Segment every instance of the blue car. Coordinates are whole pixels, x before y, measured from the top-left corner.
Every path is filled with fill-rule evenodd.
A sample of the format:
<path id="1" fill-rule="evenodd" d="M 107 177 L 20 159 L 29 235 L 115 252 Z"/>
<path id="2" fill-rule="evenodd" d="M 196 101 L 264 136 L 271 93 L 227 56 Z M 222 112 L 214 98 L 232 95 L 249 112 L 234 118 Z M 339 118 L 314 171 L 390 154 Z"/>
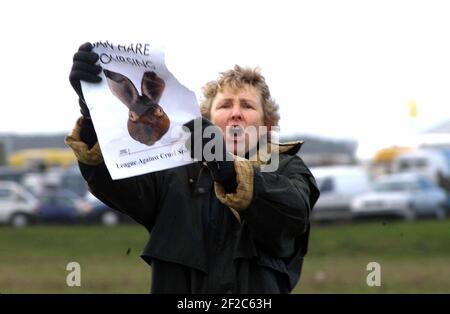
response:
<path id="1" fill-rule="evenodd" d="M 56 192 L 47 192 L 39 195 L 40 206 L 38 208 L 37 213 L 39 222 L 50 223 L 72 223 L 81 222 L 86 212 L 89 211 L 89 205 L 83 201 L 75 194 L 68 192 L 54 191 Z"/>

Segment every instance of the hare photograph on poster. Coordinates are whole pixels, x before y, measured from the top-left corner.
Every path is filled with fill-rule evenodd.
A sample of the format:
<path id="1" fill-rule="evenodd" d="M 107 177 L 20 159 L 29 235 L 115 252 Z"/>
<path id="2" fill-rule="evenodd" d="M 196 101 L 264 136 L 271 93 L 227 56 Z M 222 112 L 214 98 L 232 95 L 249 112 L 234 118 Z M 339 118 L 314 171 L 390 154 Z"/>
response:
<path id="1" fill-rule="evenodd" d="M 152 71 L 144 72 L 141 84 L 141 96 L 138 91 L 130 79 L 124 75 L 119 73 L 107 70 L 103 70 L 105 74 L 110 89 L 113 95 L 129 108 L 129 113 L 127 125 L 130 136 L 135 140 L 143 144 L 150 146 L 154 144 L 167 132 L 170 126 L 170 121 L 167 115 L 159 104 L 160 99 L 164 90 L 165 82 Z"/>

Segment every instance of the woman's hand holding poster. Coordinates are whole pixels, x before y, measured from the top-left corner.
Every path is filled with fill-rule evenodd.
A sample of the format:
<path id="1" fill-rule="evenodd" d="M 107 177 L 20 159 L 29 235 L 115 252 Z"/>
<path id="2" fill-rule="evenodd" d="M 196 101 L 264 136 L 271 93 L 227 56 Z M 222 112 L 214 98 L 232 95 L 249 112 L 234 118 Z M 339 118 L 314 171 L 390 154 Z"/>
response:
<path id="1" fill-rule="evenodd" d="M 93 84 L 82 82 L 83 93 L 93 121 L 105 163 L 113 179 L 119 179 L 188 164 L 193 162 L 184 145 L 186 134 L 181 127 L 184 123 L 201 115 L 194 93 L 179 83 L 166 67 L 162 50 L 147 43 L 119 44 L 105 41 L 94 43 L 94 50 L 99 56 L 99 63 L 103 69 L 101 74 L 102 82 Z"/>

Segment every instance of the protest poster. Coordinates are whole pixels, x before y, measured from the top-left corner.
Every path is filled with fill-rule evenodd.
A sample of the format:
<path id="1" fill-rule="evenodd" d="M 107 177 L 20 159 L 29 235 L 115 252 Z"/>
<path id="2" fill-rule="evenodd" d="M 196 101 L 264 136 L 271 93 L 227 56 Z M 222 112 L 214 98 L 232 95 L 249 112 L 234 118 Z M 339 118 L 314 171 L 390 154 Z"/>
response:
<path id="1" fill-rule="evenodd" d="M 82 81 L 82 89 L 98 138 L 103 157 L 112 179 L 120 179 L 188 164 L 193 162 L 188 151 L 185 147 L 186 133 L 182 131 L 181 125 L 200 115 L 199 107 L 194 93 L 180 83 L 166 67 L 163 50 L 159 46 L 148 43 L 114 43 L 107 40 L 93 43 L 94 50 L 99 56 L 99 63 L 103 70 L 100 74 L 102 82 L 93 84 Z"/>

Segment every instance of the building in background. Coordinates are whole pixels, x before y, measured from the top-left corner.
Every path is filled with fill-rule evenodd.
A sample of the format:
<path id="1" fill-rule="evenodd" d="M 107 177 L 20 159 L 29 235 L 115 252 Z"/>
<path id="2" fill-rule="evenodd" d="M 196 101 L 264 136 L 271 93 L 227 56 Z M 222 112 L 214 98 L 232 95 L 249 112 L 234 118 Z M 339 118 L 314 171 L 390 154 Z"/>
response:
<path id="1" fill-rule="evenodd" d="M 2 165 L 1 161 L 3 160 L 3 165 L 9 165 L 18 168 L 33 168 L 33 170 L 42 166 L 48 166 L 46 167 L 56 166 L 69 167 L 75 160 L 73 154 L 64 143 L 65 134 L 43 135 L 18 135 L 4 134 L 0 136 L 0 165 Z"/>
<path id="2" fill-rule="evenodd" d="M 280 142 L 286 142 L 302 140 L 305 141 L 299 153 L 299 155 L 309 167 L 319 166 L 340 165 L 352 165 L 358 163 L 356 156 L 357 145 L 356 141 L 346 140 L 336 140 L 316 137 L 308 136 L 293 135 L 289 136 L 280 137 Z"/>

